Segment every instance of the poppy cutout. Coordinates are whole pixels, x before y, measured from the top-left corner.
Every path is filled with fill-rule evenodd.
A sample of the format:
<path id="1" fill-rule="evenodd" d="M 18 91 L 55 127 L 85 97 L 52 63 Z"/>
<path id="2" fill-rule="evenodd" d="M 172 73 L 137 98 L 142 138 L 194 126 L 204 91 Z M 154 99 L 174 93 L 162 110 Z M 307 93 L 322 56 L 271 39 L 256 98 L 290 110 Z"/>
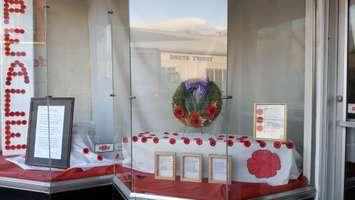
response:
<path id="1" fill-rule="evenodd" d="M 281 169 L 281 163 L 279 157 L 276 153 L 273 153 L 268 150 L 256 150 L 252 155 L 252 157 L 247 160 L 247 167 L 250 174 L 255 175 L 255 177 L 260 178 L 269 178 L 273 177 L 277 175 L 277 171 Z"/>

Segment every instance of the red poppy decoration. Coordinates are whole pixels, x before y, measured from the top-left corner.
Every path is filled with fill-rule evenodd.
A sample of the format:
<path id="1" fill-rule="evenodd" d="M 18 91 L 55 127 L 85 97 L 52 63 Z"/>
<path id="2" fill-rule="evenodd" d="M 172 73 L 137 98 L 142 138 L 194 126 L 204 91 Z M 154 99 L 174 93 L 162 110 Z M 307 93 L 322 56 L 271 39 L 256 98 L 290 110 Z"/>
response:
<path id="1" fill-rule="evenodd" d="M 275 141 L 273 144 L 274 148 L 278 149 L 281 148 L 281 142 L 279 141 Z"/>
<path id="2" fill-rule="evenodd" d="M 101 155 L 97 155 L 97 160 L 102 161 L 103 160 L 103 156 Z"/>
<path id="3" fill-rule="evenodd" d="M 173 133 L 174 136 L 178 136 L 178 133 Z"/>
<path id="4" fill-rule="evenodd" d="M 169 143 L 173 145 L 174 143 L 175 145 L 176 141 L 174 138 L 170 138 Z"/>
<path id="5" fill-rule="evenodd" d="M 254 175 L 258 178 L 268 178 L 276 176 L 277 172 L 277 171 L 281 169 L 281 163 L 279 158 L 277 154 L 273 153 L 268 150 L 256 150 L 252 155 L 252 157 L 247 160 L 247 167 L 250 174 Z"/>
<path id="6" fill-rule="evenodd" d="M 227 141 L 227 145 L 230 147 L 231 147 L 235 144 L 234 143 L 232 140 L 228 139 Z"/>
<path id="7" fill-rule="evenodd" d="M 89 149 L 87 148 L 83 148 L 83 152 L 84 154 L 88 154 L 89 153 Z"/>
<path id="8" fill-rule="evenodd" d="M 159 138 L 158 137 L 154 137 L 153 140 L 153 141 L 155 144 L 159 143 Z"/>
<path id="9" fill-rule="evenodd" d="M 202 122 L 200 118 L 200 114 L 196 112 L 194 113 L 192 113 L 189 120 L 189 124 L 194 127 L 196 128 L 200 128 L 202 126 L 201 122 Z"/>
<path id="10" fill-rule="evenodd" d="M 138 141 L 138 137 L 137 136 L 133 136 L 132 139 L 135 143 L 136 142 Z"/>
<path id="11" fill-rule="evenodd" d="M 291 142 L 287 142 L 286 145 L 286 146 L 288 149 L 292 149 L 294 146 L 295 145 Z"/>
<path id="12" fill-rule="evenodd" d="M 251 142 L 249 141 L 242 141 L 245 147 L 247 147 L 247 148 L 251 146 Z"/>
<path id="13" fill-rule="evenodd" d="M 205 110 L 205 112 L 211 120 L 212 119 L 216 116 L 216 115 L 218 111 L 218 108 L 214 105 L 208 105 L 208 106 Z"/>
<path id="14" fill-rule="evenodd" d="M 257 140 L 257 141 L 259 144 L 261 148 L 265 148 L 266 146 L 266 142 L 262 140 Z"/>
<path id="15" fill-rule="evenodd" d="M 197 145 L 202 145 L 203 142 L 202 139 L 198 138 L 195 140 Z"/>
<path id="16" fill-rule="evenodd" d="M 188 145 L 190 143 L 190 139 L 185 137 L 183 140 L 184 142 L 184 144 Z"/>
<path id="17" fill-rule="evenodd" d="M 185 113 L 184 109 L 182 107 L 178 106 L 176 108 L 175 106 L 174 112 L 174 116 L 178 119 L 182 119 L 184 117 Z"/>
<path id="18" fill-rule="evenodd" d="M 216 144 L 216 140 L 212 138 L 210 138 L 209 141 L 210 146 L 213 146 L 213 148 Z"/>

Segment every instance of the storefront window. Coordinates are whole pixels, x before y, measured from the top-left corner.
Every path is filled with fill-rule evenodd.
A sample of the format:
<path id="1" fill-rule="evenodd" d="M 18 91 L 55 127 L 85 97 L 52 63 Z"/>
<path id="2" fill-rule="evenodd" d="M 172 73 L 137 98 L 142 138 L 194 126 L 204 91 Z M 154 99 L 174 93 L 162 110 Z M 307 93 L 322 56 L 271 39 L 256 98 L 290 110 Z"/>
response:
<path id="1" fill-rule="evenodd" d="M 25 189 L 47 191 L 71 190 L 65 185 L 65 180 L 81 188 L 111 183 L 114 173 L 114 183 L 125 195 L 133 197 L 154 198 L 158 196 L 194 199 L 246 199 L 266 196 L 307 186 L 311 181 L 311 147 L 306 145 L 312 137 L 312 113 L 313 97 L 309 97 L 309 88 L 313 88 L 313 67 L 306 52 L 313 51 L 306 41 L 313 43 L 313 37 L 307 36 L 306 27 L 311 28 L 306 11 L 311 4 L 304 0 L 92 0 L 41 0 L 17 1 L 3 0 L 0 9 L 2 18 L 1 37 L 4 46 L 0 49 L 1 59 L 0 82 L 1 106 L 1 127 L 0 185 L 15 187 L 17 183 L 26 180 L 36 181 L 34 185 L 27 184 Z M 1 181 L 2 177 L 9 178 L 7 183 Z M 54 182 L 61 186 L 56 190 Z"/>

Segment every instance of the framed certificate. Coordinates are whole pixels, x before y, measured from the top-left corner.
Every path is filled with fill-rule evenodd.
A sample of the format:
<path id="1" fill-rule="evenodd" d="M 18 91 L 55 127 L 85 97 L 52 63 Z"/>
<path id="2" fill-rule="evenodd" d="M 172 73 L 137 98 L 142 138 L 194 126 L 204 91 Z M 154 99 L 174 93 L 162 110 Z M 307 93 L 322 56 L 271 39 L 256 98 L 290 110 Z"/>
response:
<path id="1" fill-rule="evenodd" d="M 155 179 L 168 180 L 175 180 L 175 174 L 176 166 L 175 168 L 176 160 L 176 156 L 175 152 L 155 152 L 154 165 L 154 169 Z"/>
<path id="2" fill-rule="evenodd" d="M 202 154 L 190 153 L 182 153 L 180 159 L 180 171 L 181 169 L 180 175 L 180 179 L 181 181 L 198 182 L 202 182 Z"/>
<path id="3" fill-rule="evenodd" d="M 49 97 L 45 98 L 31 98 L 30 117 L 30 122 L 28 130 L 28 148 L 26 154 L 26 164 L 38 166 L 42 166 L 58 168 L 68 168 L 70 164 L 71 137 L 72 133 L 73 120 L 74 98 L 56 98 Z"/>
<path id="4" fill-rule="evenodd" d="M 287 104 L 281 103 L 254 103 L 254 110 L 254 137 L 255 139 L 274 140 L 283 140 L 281 141 L 287 140 Z"/>
<path id="5" fill-rule="evenodd" d="M 229 155 L 224 155 L 210 154 L 208 158 L 209 168 L 208 174 L 209 176 L 209 183 L 226 183 L 230 184 L 231 183 L 232 169 L 232 157 Z"/>

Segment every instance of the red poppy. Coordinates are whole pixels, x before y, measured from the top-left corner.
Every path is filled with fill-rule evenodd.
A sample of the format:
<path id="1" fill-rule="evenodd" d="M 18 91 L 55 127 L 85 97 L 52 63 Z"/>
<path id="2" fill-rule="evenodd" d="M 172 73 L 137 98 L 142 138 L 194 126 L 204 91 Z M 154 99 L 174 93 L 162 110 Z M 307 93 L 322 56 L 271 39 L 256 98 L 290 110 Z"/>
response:
<path id="1" fill-rule="evenodd" d="M 200 114 L 196 112 L 194 113 L 192 113 L 190 117 L 189 122 L 192 126 L 196 128 L 200 128 L 201 127 L 201 123 Z"/>
<path id="2" fill-rule="evenodd" d="M 202 139 L 198 138 L 196 140 L 196 144 L 198 145 L 202 145 L 203 142 Z"/>
<path id="3" fill-rule="evenodd" d="M 250 147 L 251 146 L 251 142 L 249 141 L 243 141 L 244 146 L 246 147 Z"/>
<path id="4" fill-rule="evenodd" d="M 258 178 L 268 178 L 276 176 L 277 172 L 277 171 L 281 169 L 281 163 L 279 158 L 278 155 L 267 150 L 256 150 L 252 155 L 252 157 L 247 160 L 247 165 L 249 173 L 254 175 Z"/>
<path id="5" fill-rule="evenodd" d="M 142 137 L 141 140 L 142 143 L 146 143 L 147 142 L 147 138 L 146 137 Z"/>
<path id="6" fill-rule="evenodd" d="M 174 143 L 175 145 L 176 141 L 174 138 L 170 138 L 169 143 L 173 145 Z"/>
<path id="7" fill-rule="evenodd" d="M 159 138 L 158 137 L 154 137 L 153 140 L 153 141 L 155 144 L 159 143 Z"/>
<path id="8" fill-rule="evenodd" d="M 267 147 L 266 146 L 266 142 L 262 140 L 257 140 L 257 141 L 259 144 L 261 148 Z"/>
<path id="9" fill-rule="evenodd" d="M 83 148 L 83 152 L 84 154 L 88 154 L 89 153 L 89 149 L 87 148 Z"/>
<path id="10" fill-rule="evenodd" d="M 274 148 L 279 149 L 281 146 L 281 142 L 279 141 L 275 141 L 273 144 Z"/>
<path id="11" fill-rule="evenodd" d="M 175 106 L 174 112 L 174 116 L 178 119 L 182 119 L 184 117 L 185 113 L 184 109 L 178 106 L 176 108 Z"/>
<path id="12" fill-rule="evenodd" d="M 174 136 L 178 136 L 178 133 L 173 133 Z"/>
<path id="13" fill-rule="evenodd" d="M 230 147 L 232 147 L 234 143 L 232 140 L 228 139 L 227 141 L 227 145 Z"/>
<path id="14" fill-rule="evenodd" d="M 262 117 L 257 117 L 257 121 L 258 123 L 262 123 L 264 120 L 264 118 Z"/>
<path id="15" fill-rule="evenodd" d="M 190 143 L 190 139 L 185 137 L 184 140 L 184 144 L 188 145 Z"/>
<path id="16" fill-rule="evenodd" d="M 216 140 L 215 140 L 212 138 L 209 139 L 209 143 L 211 146 L 215 146 L 216 144 Z"/>
<path id="17" fill-rule="evenodd" d="M 137 136 L 133 136 L 132 139 L 135 143 L 136 142 L 138 141 L 138 137 Z"/>
<path id="18" fill-rule="evenodd" d="M 288 149 L 292 149 L 294 146 L 295 145 L 291 142 L 287 142 L 286 145 Z"/>
<path id="19" fill-rule="evenodd" d="M 210 119 L 214 118 L 216 115 L 218 111 L 218 108 L 214 105 L 210 105 L 205 109 L 205 113 L 207 114 Z"/>
<path id="20" fill-rule="evenodd" d="M 97 160 L 102 161 L 103 160 L 103 156 L 101 155 L 97 155 Z"/>

